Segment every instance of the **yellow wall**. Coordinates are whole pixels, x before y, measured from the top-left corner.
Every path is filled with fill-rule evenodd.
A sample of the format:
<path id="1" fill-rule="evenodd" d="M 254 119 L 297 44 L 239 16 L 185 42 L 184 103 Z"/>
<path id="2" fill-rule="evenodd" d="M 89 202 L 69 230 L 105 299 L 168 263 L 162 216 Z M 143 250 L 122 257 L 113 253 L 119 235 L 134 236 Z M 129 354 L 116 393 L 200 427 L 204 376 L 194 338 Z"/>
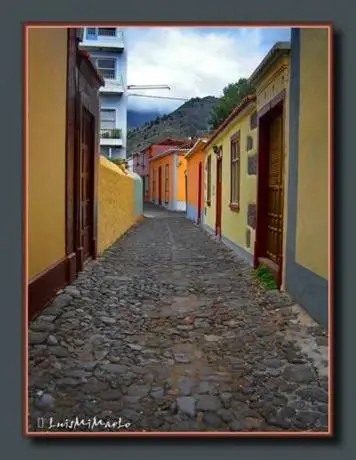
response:
<path id="1" fill-rule="evenodd" d="M 199 165 L 201 162 L 204 166 L 205 154 L 202 150 L 202 147 L 199 147 L 196 152 L 186 159 L 187 163 L 186 168 L 187 168 L 188 190 L 188 195 L 186 198 L 187 205 L 189 205 L 197 209 L 199 204 L 198 205 L 199 179 Z M 202 192 L 202 201 L 203 203 L 204 192 L 203 185 L 204 181 L 203 172 L 202 168 L 201 186 Z"/>
<path id="2" fill-rule="evenodd" d="M 259 110 L 267 103 L 276 96 L 284 89 L 288 90 L 289 84 L 289 56 L 283 56 L 274 63 L 268 71 L 258 83 L 256 86 L 257 108 Z"/>
<path id="3" fill-rule="evenodd" d="M 29 179 L 29 213 L 28 217 L 29 233 L 29 278 L 31 279 L 65 256 L 65 179 L 66 101 L 67 45 L 67 30 L 63 28 L 28 28 L 28 94 L 29 148 L 28 157 Z"/>
<path id="4" fill-rule="evenodd" d="M 126 175 L 120 168 L 101 155 L 98 176 L 98 252 L 101 253 L 110 246 L 127 231 L 130 227 L 136 223 L 138 219 L 135 212 L 135 179 L 129 175 Z"/>
<path id="5" fill-rule="evenodd" d="M 204 223 L 210 227 L 215 230 L 216 214 L 216 160 L 215 155 L 211 153 L 210 149 L 206 149 L 206 155 L 204 165 L 204 199 L 205 207 L 206 211 L 204 219 Z M 206 168 L 208 161 L 209 156 L 211 156 L 211 194 L 210 207 L 207 203 L 207 186 L 208 182 L 207 177 L 207 168 Z"/>
<path id="6" fill-rule="evenodd" d="M 150 176 L 150 199 L 153 201 L 158 201 L 159 197 L 159 168 L 161 167 L 162 174 L 161 179 L 161 197 L 164 204 L 166 197 L 165 188 L 165 183 L 166 165 L 168 165 L 168 198 L 169 202 L 175 199 L 173 187 L 174 181 L 173 182 L 174 155 L 171 154 L 154 160 L 150 162 L 149 172 Z M 152 187 L 153 181 L 153 175 L 155 178 L 155 184 L 156 190 L 154 195 Z"/>
<path id="7" fill-rule="evenodd" d="M 187 161 L 184 157 L 183 155 L 177 155 L 177 160 L 180 164 L 177 168 L 177 189 L 176 187 L 177 193 L 176 200 L 180 202 L 185 202 L 186 200 L 185 172 L 187 167 Z"/>
<path id="8" fill-rule="evenodd" d="M 328 33 L 327 29 L 301 29 L 300 40 L 300 89 L 299 134 L 298 189 L 298 214 L 296 240 L 296 262 L 325 278 L 328 278 Z"/>
<path id="9" fill-rule="evenodd" d="M 234 121 L 214 140 L 214 144 L 222 145 L 223 149 L 222 166 L 222 236 L 250 252 L 253 253 L 255 234 L 254 230 L 250 229 L 251 233 L 250 248 L 246 248 L 247 213 L 248 205 L 256 203 L 257 187 L 256 176 L 248 176 L 247 171 L 248 155 L 253 155 L 257 149 L 257 129 L 250 131 L 250 116 L 255 109 L 255 105 L 251 105 Z M 231 210 L 229 206 L 230 202 L 231 159 L 230 144 L 230 139 L 239 129 L 241 138 L 240 195 L 240 210 L 236 212 Z M 211 208 L 208 207 L 206 223 L 215 229 L 216 209 L 216 157 L 211 146 L 207 150 L 207 156 L 211 154 L 212 160 L 212 191 Z M 253 138 L 253 147 L 247 154 L 246 145 L 247 134 Z M 206 170 L 205 172 L 205 182 L 206 180 Z"/>

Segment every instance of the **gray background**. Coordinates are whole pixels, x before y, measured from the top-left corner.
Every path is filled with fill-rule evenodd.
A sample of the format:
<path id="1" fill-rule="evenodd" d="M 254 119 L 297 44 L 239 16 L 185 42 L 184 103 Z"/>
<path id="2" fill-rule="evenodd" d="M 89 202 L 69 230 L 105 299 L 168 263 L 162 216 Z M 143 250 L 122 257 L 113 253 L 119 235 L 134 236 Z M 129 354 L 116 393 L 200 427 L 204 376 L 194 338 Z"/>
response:
<path id="1" fill-rule="evenodd" d="M 2 3 L 2 26 L 0 34 L 3 45 L 1 69 L 1 124 L 0 203 L 1 215 L 0 224 L 1 258 L 0 270 L 1 340 L 1 409 L 0 422 L 3 458 L 15 457 L 23 459 L 62 459 L 126 458 L 129 453 L 137 457 L 172 458 L 196 457 L 200 453 L 207 458 L 276 459 L 316 459 L 352 458 L 355 445 L 355 421 L 353 417 L 355 406 L 355 369 L 351 342 L 355 340 L 356 305 L 352 300 L 352 279 L 354 275 L 352 254 L 356 254 L 354 241 L 356 208 L 353 198 L 355 194 L 356 151 L 352 147 L 351 130 L 356 131 L 354 118 L 355 94 L 351 87 L 356 80 L 355 65 L 355 25 L 352 21 L 356 17 L 353 3 L 339 0 L 335 2 L 300 0 L 294 2 L 276 1 L 257 1 L 241 3 L 225 0 L 202 2 L 196 5 L 190 0 L 181 0 L 177 2 L 157 1 L 124 1 L 77 2 L 62 0 L 58 2 L 14 1 Z M 22 437 L 23 420 L 22 351 L 23 346 L 22 327 L 23 290 L 22 285 L 22 223 L 23 197 L 22 154 L 23 150 L 22 131 L 23 48 L 22 21 L 69 21 L 99 20 L 124 21 L 225 21 L 306 21 L 332 21 L 336 30 L 335 133 L 335 182 L 337 194 L 335 200 L 335 231 L 338 241 L 335 248 L 336 269 L 335 312 L 337 341 L 336 358 L 337 383 L 336 416 L 337 437 L 333 440 L 281 440 L 227 439 L 213 440 L 137 439 L 66 440 L 62 439 L 32 440 Z"/>

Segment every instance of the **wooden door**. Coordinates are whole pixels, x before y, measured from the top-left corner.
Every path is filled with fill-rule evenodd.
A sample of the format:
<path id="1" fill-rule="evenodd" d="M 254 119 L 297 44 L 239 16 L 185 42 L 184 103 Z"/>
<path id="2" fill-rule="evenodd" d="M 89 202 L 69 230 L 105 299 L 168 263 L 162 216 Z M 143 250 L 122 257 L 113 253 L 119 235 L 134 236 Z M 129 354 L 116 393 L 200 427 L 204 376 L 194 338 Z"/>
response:
<path id="1" fill-rule="evenodd" d="M 82 106 L 81 115 L 81 136 L 80 159 L 80 232 L 80 245 L 83 249 L 83 261 L 88 260 L 93 254 L 93 249 L 94 201 L 94 117 Z"/>
<path id="2" fill-rule="evenodd" d="M 282 114 L 277 114 L 271 121 L 269 127 L 269 144 L 268 167 L 267 200 L 267 221 L 266 250 L 266 256 L 281 268 L 282 255 L 283 251 L 283 184 L 284 180 L 283 175 L 283 121 Z"/>
<path id="3" fill-rule="evenodd" d="M 222 159 L 218 159 L 217 162 L 216 183 L 216 236 L 221 237 L 221 223 L 222 217 L 221 219 L 222 209 Z"/>
<path id="4" fill-rule="evenodd" d="M 201 219 L 202 201 L 202 162 L 199 163 L 198 176 L 198 214 L 197 223 L 199 224 L 201 223 Z"/>
<path id="5" fill-rule="evenodd" d="M 158 202 L 160 206 L 162 203 L 162 168 L 160 165 L 159 169 L 158 174 L 159 172 L 158 183 Z"/>

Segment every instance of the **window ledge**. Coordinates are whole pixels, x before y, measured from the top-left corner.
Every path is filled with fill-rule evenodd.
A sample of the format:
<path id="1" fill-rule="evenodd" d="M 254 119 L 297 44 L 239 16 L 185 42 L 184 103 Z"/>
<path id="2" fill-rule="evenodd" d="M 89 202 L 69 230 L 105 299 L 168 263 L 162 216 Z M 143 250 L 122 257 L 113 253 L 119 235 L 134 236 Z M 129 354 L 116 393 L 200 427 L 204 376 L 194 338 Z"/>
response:
<path id="1" fill-rule="evenodd" d="M 235 212 L 239 212 L 240 210 L 240 206 L 236 203 L 230 203 L 229 206 L 231 210 Z"/>

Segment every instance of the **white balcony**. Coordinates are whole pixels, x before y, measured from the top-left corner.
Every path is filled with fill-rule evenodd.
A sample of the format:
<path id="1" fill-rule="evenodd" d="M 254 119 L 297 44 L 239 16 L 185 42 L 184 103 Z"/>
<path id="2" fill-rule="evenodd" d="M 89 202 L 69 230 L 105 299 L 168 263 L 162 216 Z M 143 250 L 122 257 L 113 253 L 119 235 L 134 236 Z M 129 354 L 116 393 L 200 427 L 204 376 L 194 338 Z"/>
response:
<path id="1" fill-rule="evenodd" d="M 105 146 L 122 146 L 123 142 L 121 136 L 121 130 L 119 129 L 100 129 L 100 145 Z"/>
<path id="2" fill-rule="evenodd" d="M 124 33 L 116 28 L 94 28 L 86 27 L 84 31 L 83 41 L 81 43 L 81 48 L 89 50 L 112 50 L 116 51 L 124 49 Z"/>
<path id="3" fill-rule="evenodd" d="M 114 78 L 106 78 L 104 72 L 100 72 L 100 69 L 99 71 L 103 77 L 105 82 L 105 86 L 100 87 L 99 91 L 103 94 L 123 94 L 124 92 L 124 86 L 123 79 L 121 75 L 115 78 L 115 76 L 113 73 L 112 77 Z"/>

